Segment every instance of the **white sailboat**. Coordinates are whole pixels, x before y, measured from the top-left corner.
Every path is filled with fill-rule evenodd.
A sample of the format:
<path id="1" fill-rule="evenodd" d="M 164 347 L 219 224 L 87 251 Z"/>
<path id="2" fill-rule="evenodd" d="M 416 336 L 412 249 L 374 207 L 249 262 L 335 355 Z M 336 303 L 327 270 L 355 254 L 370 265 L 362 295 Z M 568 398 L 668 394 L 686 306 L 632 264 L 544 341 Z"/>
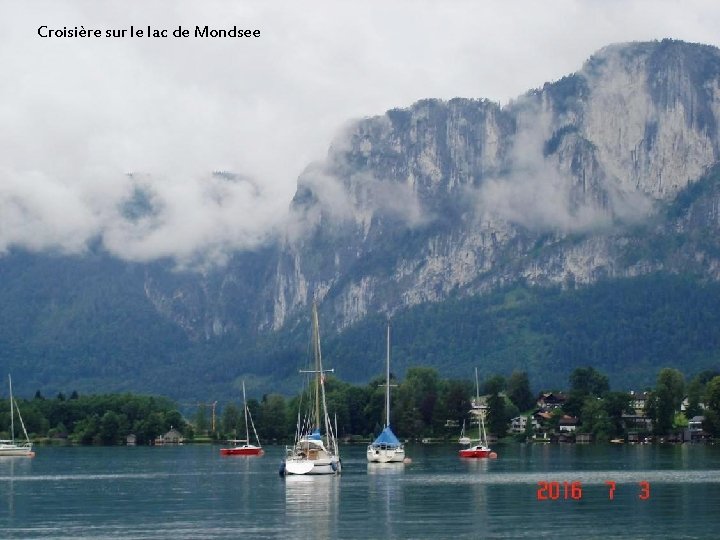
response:
<path id="1" fill-rule="evenodd" d="M 341 472 L 341 463 L 336 435 L 337 427 L 333 426 L 328 415 L 325 392 L 325 373 L 335 371 L 331 369 L 323 369 L 320 343 L 318 315 L 316 305 L 313 303 L 312 316 L 312 339 L 314 358 L 314 369 L 300 371 L 314 375 L 314 408 L 303 417 L 302 411 L 298 411 L 298 420 L 295 446 L 286 449 L 286 457 L 280 469 L 280 475 L 322 475 L 337 474 Z"/>
<path id="2" fill-rule="evenodd" d="M 261 456 L 265 453 L 260 444 L 256 429 L 247 405 L 244 380 L 243 379 L 242 383 L 244 410 L 246 434 L 246 439 L 234 439 L 227 441 L 235 445 L 229 448 L 222 448 L 219 453 L 223 455 Z M 249 434 L 249 428 L 251 424 L 257 445 L 251 444 Z"/>
<path id="3" fill-rule="evenodd" d="M 32 445 L 23 422 L 17 402 L 13 398 L 11 377 L 8 374 L 10 398 L 10 416 L 11 420 L 10 433 L 10 439 L 0 440 L 0 457 L 7 456 L 15 456 L 32 457 L 36 454 L 32 449 Z M 18 443 L 15 439 L 14 416 L 15 410 L 17 412 L 26 441 Z"/>
<path id="4" fill-rule="evenodd" d="M 390 426 L 390 323 L 388 320 L 387 331 L 386 375 L 385 389 L 386 413 L 386 419 L 385 426 L 383 430 L 373 443 L 368 446 L 366 454 L 368 462 L 377 463 L 403 463 L 405 459 L 405 451 L 403 445 L 394 434 Z"/>

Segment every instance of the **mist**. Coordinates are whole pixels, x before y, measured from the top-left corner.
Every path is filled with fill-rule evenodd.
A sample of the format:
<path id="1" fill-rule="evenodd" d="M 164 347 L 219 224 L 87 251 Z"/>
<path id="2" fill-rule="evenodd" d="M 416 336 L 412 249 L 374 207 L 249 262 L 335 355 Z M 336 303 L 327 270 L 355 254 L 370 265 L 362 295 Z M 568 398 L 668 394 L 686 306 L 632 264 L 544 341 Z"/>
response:
<path id="1" fill-rule="evenodd" d="M 285 230 L 298 179 L 310 162 L 322 161 L 334 136 L 350 119 L 376 115 L 423 98 L 479 97 L 504 103 L 532 88 L 576 70 L 592 52 L 612 42 L 670 37 L 718 45 L 719 6 L 709 2 L 587 2 L 567 0 L 545 5 L 534 3 L 404 1 L 391 3 L 316 2 L 303 6 L 290 2 L 216 2 L 142 3 L 73 1 L 19 2 L 0 0 L 0 67 L 0 255 L 14 248 L 80 254 L 98 240 L 111 255 L 139 262 L 169 257 L 184 265 L 196 261 L 220 265 L 234 251 L 255 249 Z M 88 39 L 42 38 L 37 35 L 37 27 L 127 28 L 131 25 L 164 28 L 205 26 L 261 29 L 258 39 Z M 514 178 L 488 183 L 486 197 L 515 202 L 506 212 L 524 212 Z M 531 196 L 543 197 L 542 184 L 553 181 L 552 173 L 533 163 Z M 146 213 L 128 213 L 128 206 L 141 192 L 148 207 Z M 535 207 L 540 221 L 554 215 L 553 199 Z M 422 219 L 413 206 L 388 209 L 415 221 Z"/>

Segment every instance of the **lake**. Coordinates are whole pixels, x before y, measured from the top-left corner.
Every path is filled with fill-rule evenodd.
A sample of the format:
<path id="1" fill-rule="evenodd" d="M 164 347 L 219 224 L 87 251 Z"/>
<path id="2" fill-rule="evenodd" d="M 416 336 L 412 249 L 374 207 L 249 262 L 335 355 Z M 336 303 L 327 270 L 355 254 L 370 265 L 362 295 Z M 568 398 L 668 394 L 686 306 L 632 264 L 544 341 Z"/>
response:
<path id="1" fill-rule="evenodd" d="M 412 463 L 404 465 L 367 464 L 364 446 L 342 446 L 343 474 L 337 477 L 279 477 L 278 470 L 285 448 L 269 446 L 261 458 L 221 457 L 217 446 L 193 445 L 170 447 L 37 447 L 36 458 L 0 458 L 0 527 L 2 538 L 154 538 L 389 538 L 718 538 L 720 529 L 720 446 L 602 445 L 497 445 L 498 460 L 463 460 L 457 457 L 458 445 L 407 445 Z"/>

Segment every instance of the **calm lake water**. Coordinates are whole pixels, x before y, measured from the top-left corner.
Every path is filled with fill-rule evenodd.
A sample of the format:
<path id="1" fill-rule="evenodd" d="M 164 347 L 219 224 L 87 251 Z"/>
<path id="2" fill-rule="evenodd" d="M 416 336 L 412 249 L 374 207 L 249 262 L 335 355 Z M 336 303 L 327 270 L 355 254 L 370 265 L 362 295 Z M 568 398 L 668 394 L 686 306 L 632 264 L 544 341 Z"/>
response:
<path id="1" fill-rule="evenodd" d="M 406 448 L 413 462 L 406 465 L 367 465 L 363 446 L 343 446 L 343 474 L 338 477 L 280 477 L 277 473 L 284 448 L 270 446 L 262 458 L 219 457 L 219 447 L 189 445 L 180 447 L 94 448 L 38 447 L 36 458 L 0 458 L 0 537 L 5 538 L 283 538 L 535 538 L 720 538 L 720 446 L 510 445 L 497 447 L 499 460 L 468 461 L 457 457 L 458 445 L 417 445 Z M 547 500 L 538 500 L 539 482 L 548 482 L 540 494 Z M 605 482 L 616 482 L 610 499 L 611 486 Z"/>

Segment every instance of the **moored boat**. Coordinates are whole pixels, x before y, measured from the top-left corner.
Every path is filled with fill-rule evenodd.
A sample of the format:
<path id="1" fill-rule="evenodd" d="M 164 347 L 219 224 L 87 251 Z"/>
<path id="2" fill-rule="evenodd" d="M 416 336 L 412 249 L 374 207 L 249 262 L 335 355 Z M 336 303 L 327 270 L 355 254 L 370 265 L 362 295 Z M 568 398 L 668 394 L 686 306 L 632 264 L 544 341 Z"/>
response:
<path id="1" fill-rule="evenodd" d="M 477 367 L 475 371 L 476 385 L 476 399 L 474 403 L 472 412 L 477 416 L 478 424 L 478 439 L 467 441 L 468 447 L 464 448 L 459 451 L 459 456 L 463 458 L 493 458 L 498 456 L 488 446 L 484 423 L 484 420 L 487 414 L 487 405 L 480 403 L 479 392 L 479 387 Z"/>
<path id="2" fill-rule="evenodd" d="M 247 456 L 260 456 L 264 454 L 264 451 L 260 445 L 259 438 L 253 422 L 252 417 L 247 405 L 244 380 L 242 384 L 245 421 L 246 439 L 234 439 L 227 441 L 235 446 L 220 449 L 220 454 L 226 456 L 232 455 Z M 252 427 L 257 445 L 250 444 L 249 425 L 252 425 Z"/>
<path id="3" fill-rule="evenodd" d="M 34 457 L 35 453 L 32 448 L 32 443 L 29 438 L 17 403 L 14 399 L 12 389 L 12 383 L 10 375 L 8 375 L 10 400 L 10 439 L 6 439 L 0 440 L 0 457 L 10 456 L 15 457 Z M 14 415 L 16 411 L 25 437 L 25 442 L 16 442 L 15 437 L 15 428 Z"/>
<path id="4" fill-rule="evenodd" d="M 390 427 L 390 324 L 388 320 L 387 332 L 386 373 L 385 391 L 386 411 L 386 416 L 385 427 L 378 437 L 368 447 L 366 452 L 367 460 L 372 463 L 403 463 L 405 460 L 405 453 L 404 446 L 398 439 Z"/>
<path id="5" fill-rule="evenodd" d="M 230 440 L 227 442 L 235 444 L 235 446 L 220 449 L 220 454 L 227 456 L 231 455 L 250 456 L 260 456 L 264 454 L 264 450 L 260 447 L 250 444 L 241 444 L 244 440 Z"/>
<path id="6" fill-rule="evenodd" d="M 327 406 L 325 392 L 325 373 L 335 371 L 331 369 L 323 369 L 319 332 L 319 326 L 317 308 L 313 303 L 312 316 L 312 338 L 314 362 L 314 369 L 300 371 L 313 375 L 314 382 L 313 391 L 314 397 L 312 409 L 303 414 L 299 409 L 296 433 L 296 441 L 293 446 L 286 449 L 286 455 L 279 472 L 281 476 L 290 475 L 320 475 L 337 474 L 341 472 L 341 463 L 336 433 L 337 429 L 330 421 Z"/>

